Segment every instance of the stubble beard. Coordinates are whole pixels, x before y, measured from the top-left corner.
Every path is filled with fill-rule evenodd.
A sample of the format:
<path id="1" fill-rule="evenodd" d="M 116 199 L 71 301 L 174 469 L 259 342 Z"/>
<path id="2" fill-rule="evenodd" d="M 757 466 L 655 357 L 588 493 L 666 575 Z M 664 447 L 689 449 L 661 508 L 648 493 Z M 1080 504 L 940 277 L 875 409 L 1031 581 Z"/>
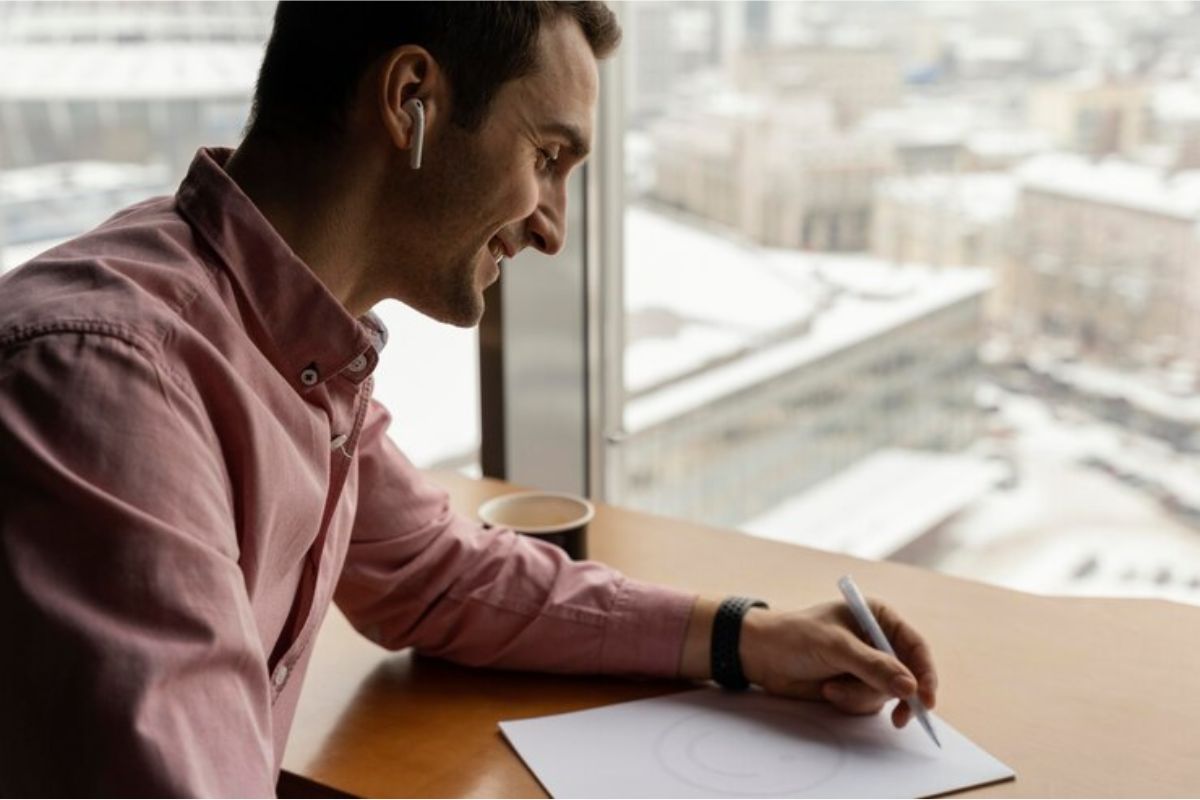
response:
<path id="1" fill-rule="evenodd" d="M 446 314 L 443 321 L 456 327 L 469 328 L 478 325 L 484 312 L 483 288 L 477 285 L 477 275 L 479 263 L 477 254 L 451 272 L 453 279 L 444 292 Z"/>
<path id="2" fill-rule="evenodd" d="M 476 276 L 480 262 L 479 253 L 447 259 L 445 254 L 433 249 L 417 256 L 421 267 L 401 284 L 394 284 L 395 290 L 388 294 L 418 312 L 438 322 L 464 328 L 474 327 L 481 320 L 484 309 L 482 287 L 478 286 Z"/>

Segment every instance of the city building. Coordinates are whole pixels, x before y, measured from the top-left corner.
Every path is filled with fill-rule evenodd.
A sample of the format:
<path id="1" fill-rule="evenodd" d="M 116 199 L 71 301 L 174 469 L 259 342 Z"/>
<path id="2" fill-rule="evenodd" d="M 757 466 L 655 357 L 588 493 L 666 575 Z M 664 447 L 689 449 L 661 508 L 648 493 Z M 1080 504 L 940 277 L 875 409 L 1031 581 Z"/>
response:
<path id="1" fill-rule="evenodd" d="M 181 176 L 199 146 L 237 142 L 248 115 L 249 100 L 271 22 L 272 4 L 250 2 L 206 3 L 127 3 L 118 7 L 102 2 L 55 3 L 11 2 L 0 4 L 0 160 L 6 170 L 76 160 L 166 164 L 169 176 Z"/>
<path id="2" fill-rule="evenodd" d="M 859 251 L 867 248 L 874 184 L 893 169 L 891 149 L 883 139 L 864 134 L 842 134 L 836 130 L 836 113 L 827 99 L 812 94 L 781 107 L 769 97 L 732 94 L 713 97 L 707 106 L 662 119 L 649 130 L 654 153 L 654 184 L 646 193 L 656 201 L 732 228 L 764 245 L 823 251 Z"/>
<path id="3" fill-rule="evenodd" d="M 893 147 L 896 170 L 902 174 L 943 173 L 976 170 L 1004 169 L 1032 151 L 1046 150 L 1048 144 L 1038 145 L 1037 140 L 1045 135 L 1017 127 L 1012 114 L 1003 101 L 992 93 L 962 91 L 951 97 L 913 97 L 893 107 L 878 110 L 865 117 L 858 126 L 858 132 L 883 138 Z"/>
<path id="4" fill-rule="evenodd" d="M 969 172 L 1001 172 L 1010 170 L 1029 158 L 1053 150 L 1051 138 L 1043 132 L 1024 127 L 1011 127 L 983 128 L 968 133 L 963 143 L 962 169 Z"/>
<path id="5" fill-rule="evenodd" d="M 625 426 L 612 453 L 620 480 L 613 501 L 646 510 L 730 526 L 750 521 L 880 448 L 956 452 L 977 439 L 983 422 L 975 402 L 983 302 L 992 279 L 981 269 L 940 270 L 916 265 L 897 267 L 876 257 L 802 253 L 761 248 L 748 241 L 634 206 L 627 213 L 626 301 L 627 327 Z"/>
<path id="6" fill-rule="evenodd" d="M 643 126 L 670 110 L 682 86 L 695 80 L 697 73 L 714 67 L 727 49 L 741 46 L 735 37 L 731 42 L 729 34 L 737 18 L 736 12 L 731 18 L 725 3 L 708 3 L 695 0 L 682 0 L 682 2 L 649 2 L 630 4 L 621 9 L 625 33 L 623 46 L 630 79 L 625 81 L 627 121 L 635 128 Z"/>
<path id="7" fill-rule="evenodd" d="M 1028 127 L 1014 111 L 1008 93 L 963 88 L 947 96 L 918 96 L 906 98 L 901 104 L 873 112 L 861 121 L 857 130 L 884 138 L 893 146 L 897 171 L 908 176 L 912 174 L 1008 170 L 1030 157 L 1052 149 L 1052 138 L 1045 132 Z"/>
<path id="8" fill-rule="evenodd" d="M 1147 124 L 1149 96 L 1146 85 L 1138 79 L 1109 77 L 1103 73 L 1088 72 L 1078 74 L 1066 80 L 1037 85 L 1030 89 L 1028 101 L 1028 121 L 1031 127 L 1050 134 L 1056 147 L 1096 157 L 1114 154 L 1132 156 L 1148 142 Z"/>
<path id="9" fill-rule="evenodd" d="M 147 197 L 172 192 L 200 145 L 235 145 L 247 118 L 251 94 L 274 6 L 255 2 L 202 3 L 192 2 L 33 2 L 17 0 L 0 4 L 0 242 L 0 270 L 13 267 L 66 238 L 98 224 L 114 210 Z"/>
<path id="10" fill-rule="evenodd" d="M 1021 188 L 1016 221 L 1014 291 L 1016 298 L 1013 332 L 1031 344 L 1038 338 L 1059 343 L 1069 354 L 1135 368 L 1200 358 L 1200 283 L 1195 279 L 1200 211 L 1200 171 L 1175 172 L 1114 158 L 1095 161 L 1076 154 L 1054 153 L 1031 159 L 1016 171 Z"/>
<path id="11" fill-rule="evenodd" d="M 952 38 L 947 47 L 947 59 L 954 77 L 964 80 L 994 80 L 1021 76 L 1029 72 L 1030 54 L 1030 42 L 1020 36 L 974 33 L 969 36 Z"/>
<path id="12" fill-rule="evenodd" d="M 850 128 L 871 111 L 897 105 L 901 98 L 901 70 L 895 53 L 876 34 L 859 29 L 835 30 L 784 46 L 743 52 L 734 69 L 734 83 L 744 91 L 769 93 L 781 103 L 787 103 L 791 97 L 818 94 L 829 99 L 834 109 L 839 128 Z"/>
<path id="13" fill-rule="evenodd" d="M 1013 301 L 1012 225 L 1018 196 L 1018 182 L 1011 174 L 1000 172 L 910 175 L 887 178 L 877 185 L 872 213 L 871 252 L 879 258 L 898 265 L 909 263 L 929 264 L 938 267 L 966 266 L 987 268 L 992 272 L 995 284 L 988 298 L 988 320 L 994 324 L 1003 324 L 1011 313 Z"/>
<path id="14" fill-rule="evenodd" d="M 1150 146 L 1160 148 L 1163 154 L 1159 161 L 1160 165 L 1176 170 L 1200 169 L 1200 91 L 1193 81 L 1171 81 L 1154 86 L 1151 92 L 1148 113 L 1149 138 L 1154 143 Z"/>

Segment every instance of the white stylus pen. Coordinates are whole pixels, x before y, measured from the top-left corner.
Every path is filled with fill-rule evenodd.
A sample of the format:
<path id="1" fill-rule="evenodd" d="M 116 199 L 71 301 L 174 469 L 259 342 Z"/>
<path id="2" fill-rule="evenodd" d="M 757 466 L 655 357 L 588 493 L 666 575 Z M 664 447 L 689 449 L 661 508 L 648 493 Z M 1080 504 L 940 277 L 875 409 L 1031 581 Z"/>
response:
<path id="1" fill-rule="evenodd" d="M 867 634 L 876 648 L 896 658 L 896 654 L 860 591 L 850 576 L 846 575 L 839 579 L 838 587 L 863 631 Z M 937 746 L 942 748 L 928 716 L 928 711 L 915 693 L 905 698 L 905 700 L 921 725 Z"/>

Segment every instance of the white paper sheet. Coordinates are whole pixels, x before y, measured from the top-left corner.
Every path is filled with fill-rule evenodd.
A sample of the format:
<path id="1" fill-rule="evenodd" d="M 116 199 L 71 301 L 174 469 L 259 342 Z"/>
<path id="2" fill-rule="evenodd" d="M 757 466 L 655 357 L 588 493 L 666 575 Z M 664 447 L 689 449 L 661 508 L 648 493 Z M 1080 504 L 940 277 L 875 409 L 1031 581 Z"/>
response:
<path id="1" fill-rule="evenodd" d="M 733 693 L 704 689 L 566 714 L 499 723 L 503 733 L 546 790 L 555 798 L 609 797 L 618 798 L 739 797 L 924 797 L 1014 777 L 1014 772 L 936 716 L 930 715 L 944 749 L 939 750 L 915 721 L 900 731 L 892 726 L 886 712 L 865 718 L 843 715 L 827 705 L 776 698 L 759 692 Z"/>

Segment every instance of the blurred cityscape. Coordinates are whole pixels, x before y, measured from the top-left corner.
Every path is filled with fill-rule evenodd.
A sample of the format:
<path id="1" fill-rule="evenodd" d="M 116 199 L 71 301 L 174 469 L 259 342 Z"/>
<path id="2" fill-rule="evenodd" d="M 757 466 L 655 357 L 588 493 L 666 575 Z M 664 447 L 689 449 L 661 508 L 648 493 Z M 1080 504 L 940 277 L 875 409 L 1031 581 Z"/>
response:
<path id="1" fill-rule="evenodd" d="M 1200 277 L 1200 4 L 1175 2 L 680 2 L 620 3 L 625 114 L 625 399 L 622 428 L 608 452 L 620 481 L 608 501 L 869 558 L 889 558 L 1038 592 L 1155 596 L 1200 603 Z M 11 268 L 145 196 L 172 193 L 198 146 L 238 143 L 274 5 L 256 2 L 0 2 L 0 270 Z M 421 341 L 421 349 L 387 348 L 376 391 L 397 418 L 391 433 L 416 464 L 472 467 L 479 439 L 475 334 L 435 324 L 396 302 L 380 308 L 397 342 Z"/>
<path id="2" fill-rule="evenodd" d="M 641 2 L 624 6 L 626 30 L 626 406 L 616 454 L 624 481 L 615 500 L 644 509 L 738 527 L 750 533 L 875 558 L 891 558 L 1041 592 L 1161 596 L 1200 603 L 1200 312 L 1200 3 L 764 2 Z"/>

